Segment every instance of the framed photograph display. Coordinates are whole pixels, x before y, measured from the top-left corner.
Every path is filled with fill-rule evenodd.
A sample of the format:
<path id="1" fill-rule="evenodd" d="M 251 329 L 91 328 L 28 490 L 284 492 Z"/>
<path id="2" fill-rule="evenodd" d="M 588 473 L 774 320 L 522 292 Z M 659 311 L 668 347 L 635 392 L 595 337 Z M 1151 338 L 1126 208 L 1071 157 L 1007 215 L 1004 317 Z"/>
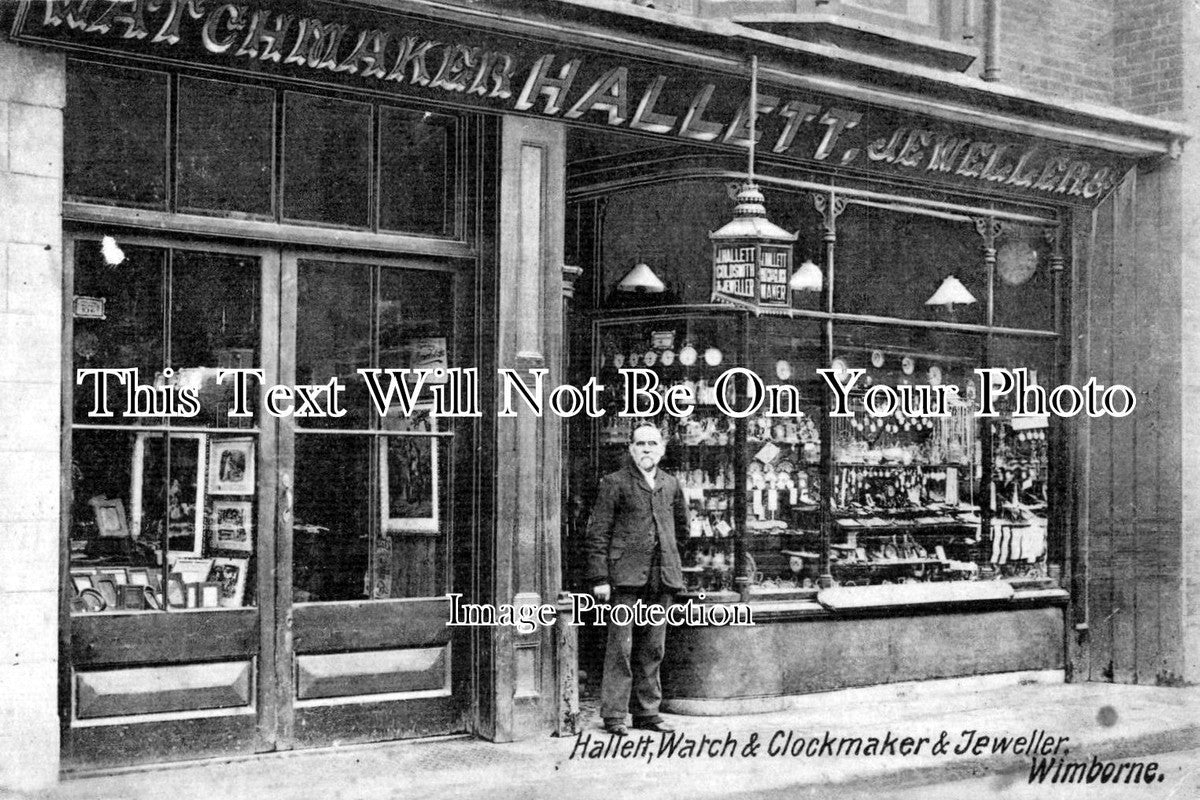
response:
<path id="1" fill-rule="evenodd" d="M 95 497 L 88 501 L 94 512 L 99 537 L 108 538 L 124 538 L 129 536 L 129 528 L 127 523 L 124 505 L 120 499 L 109 499 L 105 497 Z"/>
<path id="2" fill-rule="evenodd" d="M 212 507 L 209 540 L 209 547 L 213 549 L 250 553 L 253 549 L 253 503 L 248 500 L 213 500 Z"/>
<path id="3" fill-rule="evenodd" d="M 206 608 L 212 608 L 219 607 L 220 603 L 220 595 L 221 585 L 216 582 L 204 582 L 197 585 L 199 593 L 198 603 L 199 607 Z"/>
<path id="4" fill-rule="evenodd" d="M 134 442 L 131 475 L 131 502 L 132 510 L 131 531 L 135 538 L 142 538 L 157 546 L 166 533 L 168 554 L 200 556 L 203 547 L 205 466 L 207 435 L 198 433 L 163 434 L 159 433 L 138 433 Z"/>
<path id="5" fill-rule="evenodd" d="M 439 491 L 438 436 L 406 435 L 381 437 L 379 444 L 381 518 L 384 531 L 390 533 L 418 532 L 423 533 L 436 533 L 439 529 Z M 436 432 L 436 419 L 430 414 L 427 419 L 429 432 Z"/>
<path id="6" fill-rule="evenodd" d="M 214 495 L 249 495 L 255 492 L 255 445 L 254 438 L 225 438 L 215 439 L 211 444 L 208 468 L 208 493 Z"/>
<path id="7" fill-rule="evenodd" d="M 219 583 L 219 606 L 224 607 L 242 607 L 244 599 L 246 582 L 246 575 L 250 559 L 240 558 L 227 558 L 219 557 L 212 559 L 211 569 L 208 576 L 208 582 Z"/>
<path id="8" fill-rule="evenodd" d="M 173 559 L 169 562 L 171 574 L 176 575 L 185 583 L 205 582 L 214 562 L 214 558 L 182 556 Z"/>

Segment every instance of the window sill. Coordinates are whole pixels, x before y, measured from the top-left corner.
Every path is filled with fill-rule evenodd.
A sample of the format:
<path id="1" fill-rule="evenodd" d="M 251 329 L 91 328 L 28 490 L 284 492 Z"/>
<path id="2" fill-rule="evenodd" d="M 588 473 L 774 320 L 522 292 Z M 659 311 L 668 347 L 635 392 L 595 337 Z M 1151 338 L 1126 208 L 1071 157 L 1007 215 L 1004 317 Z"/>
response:
<path id="1" fill-rule="evenodd" d="M 974 63 L 980 53 L 978 47 L 972 44 L 959 44 L 912 32 L 887 28 L 830 14 L 761 14 L 736 16 L 732 21 L 765 32 L 807 42 L 832 46 L 847 50 L 949 71 L 964 72 Z"/>

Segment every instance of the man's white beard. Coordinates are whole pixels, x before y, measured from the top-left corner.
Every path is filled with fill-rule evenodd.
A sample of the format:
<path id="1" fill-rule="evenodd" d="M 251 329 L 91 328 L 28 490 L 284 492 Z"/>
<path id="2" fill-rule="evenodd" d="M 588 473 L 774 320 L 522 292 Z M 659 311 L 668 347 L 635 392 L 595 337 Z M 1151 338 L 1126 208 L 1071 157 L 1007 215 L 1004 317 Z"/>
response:
<path id="1" fill-rule="evenodd" d="M 655 470 L 657 463 L 651 456 L 641 456 L 637 462 L 641 469 L 645 472 L 651 472 Z"/>

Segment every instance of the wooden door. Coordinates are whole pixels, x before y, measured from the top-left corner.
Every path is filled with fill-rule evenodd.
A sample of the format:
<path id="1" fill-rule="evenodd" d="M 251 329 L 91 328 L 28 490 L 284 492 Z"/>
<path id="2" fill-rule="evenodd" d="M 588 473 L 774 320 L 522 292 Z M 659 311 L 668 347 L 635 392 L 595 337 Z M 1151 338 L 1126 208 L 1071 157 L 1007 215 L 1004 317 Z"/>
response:
<path id="1" fill-rule="evenodd" d="M 454 264 L 427 260 L 375 261 L 359 258 L 284 254 L 280 360 L 284 384 L 318 387 L 280 423 L 277 607 L 281 619 L 275 675 L 281 747 L 385 740 L 463 731 L 467 701 L 466 639 L 447 626 L 454 571 L 456 531 L 467 531 L 468 504 L 455 503 L 454 481 L 469 474 L 471 426 L 461 419 L 439 419 L 426 408 L 379 415 L 360 369 L 432 368 L 464 365 L 454 321 L 465 304 Z M 418 396 L 420 406 L 431 398 L 428 386 Z"/>

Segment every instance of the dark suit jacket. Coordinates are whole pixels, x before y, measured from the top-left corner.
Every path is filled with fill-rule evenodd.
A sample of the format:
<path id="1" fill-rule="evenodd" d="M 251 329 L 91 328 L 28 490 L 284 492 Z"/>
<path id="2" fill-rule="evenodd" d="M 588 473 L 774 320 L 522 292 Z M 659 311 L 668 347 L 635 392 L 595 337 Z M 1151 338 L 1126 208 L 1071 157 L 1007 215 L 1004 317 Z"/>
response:
<path id="1" fill-rule="evenodd" d="M 605 583 L 622 587 L 644 587 L 648 582 L 657 529 L 662 586 L 682 590 L 683 582 L 677 539 L 685 539 L 689 534 L 687 503 L 678 480 L 661 469 L 656 473 L 656 488 L 652 491 L 636 466 L 630 460 L 624 468 L 603 477 L 587 529 L 586 539 L 588 580 L 593 586 Z"/>

